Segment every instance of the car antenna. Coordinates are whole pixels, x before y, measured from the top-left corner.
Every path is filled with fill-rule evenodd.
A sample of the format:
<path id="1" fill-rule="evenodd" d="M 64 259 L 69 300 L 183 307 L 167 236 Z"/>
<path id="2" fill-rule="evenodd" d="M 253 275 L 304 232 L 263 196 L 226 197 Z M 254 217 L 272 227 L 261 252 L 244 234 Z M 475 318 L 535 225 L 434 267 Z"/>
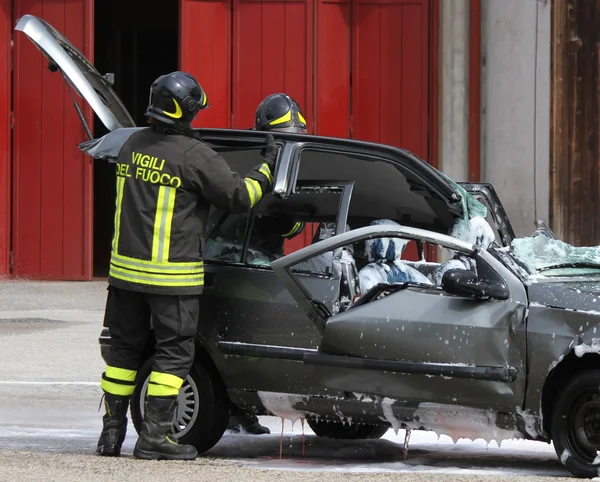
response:
<path id="1" fill-rule="evenodd" d="M 86 122 L 80 107 L 74 98 L 70 84 L 63 72 L 54 62 L 50 62 L 48 66 L 49 70 L 52 72 L 60 71 L 61 75 L 65 81 L 66 86 L 79 118 L 82 124 L 87 135 L 89 140 L 93 139 L 91 132 Z"/>

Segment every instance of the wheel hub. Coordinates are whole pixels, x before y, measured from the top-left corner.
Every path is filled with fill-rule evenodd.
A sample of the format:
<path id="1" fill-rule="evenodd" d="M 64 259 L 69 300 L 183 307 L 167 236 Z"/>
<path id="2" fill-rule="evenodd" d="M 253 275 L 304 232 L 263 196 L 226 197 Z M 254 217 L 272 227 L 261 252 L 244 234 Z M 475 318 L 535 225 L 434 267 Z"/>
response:
<path id="1" fill-rule="evenodd" d="M 575 413 L 574 424 L 575 434 L 578 442 L 584 447 L 595 453 L 600 449 L 600 399 L 597 395 L 581 404 Z"/>
<path id="2" fill-rule="evenodd" d="M 199 398 L 198 388 L 192 378 L 188 375 L 179 391 L 178 398 L 178 405 L 175 419 L 173 423 L 173 437 L 178 439 L 184 436 L 194 424 L 198 415 L 198 406 L 197 402 Z M 144 402 L 147 397 L 147 391 L 149 380 L 148 376 L 142 388 L 143 398 L 140 398 L 140 413 L 143 419 L 145 412 Z"/>

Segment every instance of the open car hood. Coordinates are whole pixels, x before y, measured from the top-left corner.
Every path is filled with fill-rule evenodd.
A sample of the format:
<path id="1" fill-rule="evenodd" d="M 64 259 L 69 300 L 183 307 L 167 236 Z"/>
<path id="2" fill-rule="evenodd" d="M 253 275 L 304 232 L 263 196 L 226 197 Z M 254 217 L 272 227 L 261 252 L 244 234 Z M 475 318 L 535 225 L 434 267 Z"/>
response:
<path id="1" fill-rule="evenodd" d="M 52 26 L 40 18 L 30 15 L 25 15 L 18 20 L 15 29 L 26 34 L 33 43 L 50 61 L 49 68 L 53 71 L 58 70 L 73 89 L 88 102 L 105 126 L 111 131 L 123 127 L 134 127 L 135 123 L 130 114 L 111 87 L 111 83 L 95 69 L 93 65 L 60 33 Z"/>

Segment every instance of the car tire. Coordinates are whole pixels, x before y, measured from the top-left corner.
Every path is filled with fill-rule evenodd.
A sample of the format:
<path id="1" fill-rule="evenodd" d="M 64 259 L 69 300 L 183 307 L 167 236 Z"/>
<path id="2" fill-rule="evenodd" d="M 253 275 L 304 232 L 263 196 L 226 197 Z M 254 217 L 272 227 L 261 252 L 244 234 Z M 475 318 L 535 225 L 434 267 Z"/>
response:
<path id="1" fill-rule="evenodd" d="M 208 451 L 222 438 L 229 421 L 229 411 L 225 393 L 214 381 L 209 373 L 201 363 L 195 363 L 192 367 L 181 388 L 178 399 L 179 403 L 177 411 L 177 425 L 174 424 L 174 436 L 181 444 L 191 444 L 201 453 Z M 146 397 L 148 383 L 154 359 L 152 358 L 144 363 L 137 376 L 135 389 L 131 403 L 131 417 L 136 430 L 140 434 L 144 410 L 142 402 Z"/>
<path id="2" fill-rule="evenodd" d="M 568 470 L 577 477 L 590 478 L 599 476 L 600 463 L 600 370 L 589 370 L 581 373 L 574 377 L 562 391 L 554 405 L 551 422 L 551 436 L 558 457 Z"/>
<path id="3" fill-rule="evenodd" d="M 319 437 L 337 439 L 380 439 L 388 430 L 390 426 L 370 424 L 355 424 L 357 423 L 344 424 L 340 422 L 321 420 L 307 419 L 308 424 L 315 434 Z"/>

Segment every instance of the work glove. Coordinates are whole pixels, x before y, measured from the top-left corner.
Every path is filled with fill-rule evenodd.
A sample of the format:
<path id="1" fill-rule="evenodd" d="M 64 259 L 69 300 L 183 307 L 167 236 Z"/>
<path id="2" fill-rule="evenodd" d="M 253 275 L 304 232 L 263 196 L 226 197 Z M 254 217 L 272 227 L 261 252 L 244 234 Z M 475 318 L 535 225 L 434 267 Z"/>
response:
<path id="1" fill-rule="evenodd" d="M 264 151 L 264 162 L 268 164 L 272 172 L 274 172 L 276 159 L 277 158 L 278 148 L 273 135 L 269 133 L 266 137 L 267 141 L 267 145 Z"/>

